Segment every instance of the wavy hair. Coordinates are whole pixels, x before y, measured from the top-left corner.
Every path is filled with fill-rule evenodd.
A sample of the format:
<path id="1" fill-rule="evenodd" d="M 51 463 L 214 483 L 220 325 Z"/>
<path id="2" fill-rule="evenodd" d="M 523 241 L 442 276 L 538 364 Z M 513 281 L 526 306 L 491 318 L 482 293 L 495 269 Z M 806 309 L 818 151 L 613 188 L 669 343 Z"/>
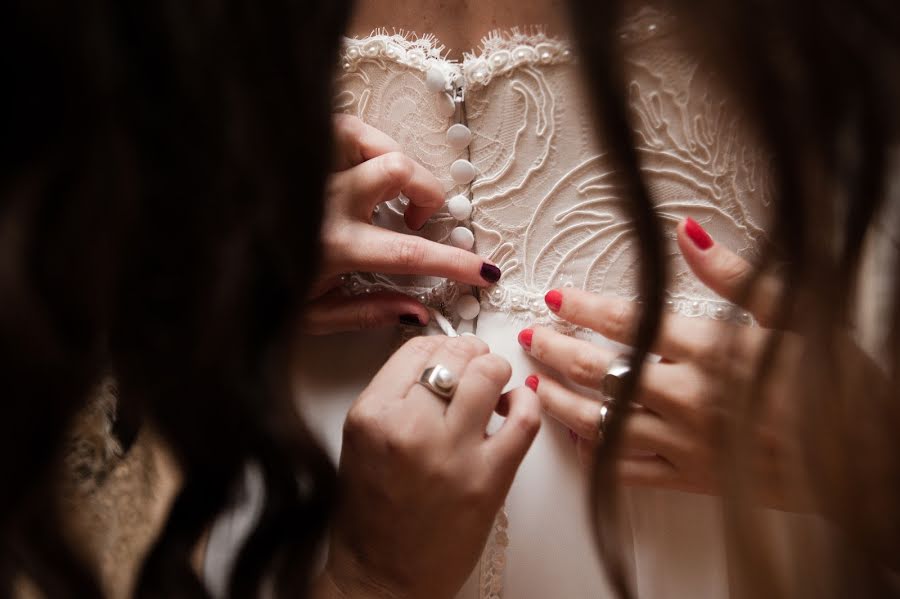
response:
<path id="1" fill-rule="evenodd" d="M 103 374 L 111 369 L 117 377 L 122 411 L 138 422 L 152 422 L 172 450 L 185 479 L 161 533 L 145 561 L 137 596 L 206 596 L 206 591 L 189 564 L 189 553 L 223 508 L 246 465 L 255 465 L 264 476 L 265 506 L 233 569 L 230 594 L 247 597 L 270 583 L 279 597 L 306 589 L 335 491 L 334 468 L 296 414 L 288 389 L 287 352 L 293 325 L 317 265 L 323 190 L 331 156 L 330 107 L 332 70 L 350 5 L 344 1 L 161 0 L 154 2 L 15 0 L 2 9 L 0 45 L 5 82 L 0 141 L 0 364 L 3 391 L 0 448 L 0 594 L 9 597 L 16 579 L 25 576 L 50 597 L 99 597 L 101 588 L 75 549 L 62 542 L 56 501 L 63 436 Z"/>
<path id="2" fill-rule="evenodd" d="M 696 45 L 715 57 L 772 158 L 776 210 L 770 233 L 772 241 L 745 293 L 749 294 L 761 274 L 778 265 L 785 284 L 775 311 L 774 329 L 798 331 L 808 340 L 793 379 L 793 407 L 803 421 L 795 432 L 803 451 L 803 476 L 788 482 L 793 492 L 808 494 L 841 533 L 833 572 L 835 596 L 885 596 L 899 592 L 887 570 L 900 564 L 900 297 L 896 247 L 880 273 L 892 283 L 880 318 L 888 338 L 878 352 L 880 365 L 862 368 L 843 351 L 867 292 L 859 275 L 870 243 L 886 231 L 898 231 L 898 213 L 890 202 L 890 182 L 900 179 L 897 162 L 890 168 L 900 129 L 900 5 L 886 0 L 830 0 L 815 2 L 685 0 L 666 4 L 692 32 Z M 615 32 L 627 2 L 576 0 L 569 2 L 601 134 L 620 172 L 641 253 L 639 285 L 644 307 L 632 361 L 637 374 L 659 330 L 666 275 L 654 198 L 643 180 L 625 93 L 623 49 Z M 777 360 L 781 337 L 774 334 L 760 361 L 757 380 L 749 384 L 731 381 L 720 451 L 729 539 L 739 563 L 738 591 L 750 597 L 797 596 L 798 591 L 778 582 L 754 515 L 747 464 L 751 432 L 763 402 L 761 391 Z M 613 419 L 598 453 L 591 490 L 598 544 L 611 582 L 620 596 L 632 596 L 616 533 L 617 491 L 613 469 L 623 418 Z M 803 556 L 794 556 L 810 576 L 822 576 Z M 639 376 L 631 380 L 622 404 L 636 392 Z"/>

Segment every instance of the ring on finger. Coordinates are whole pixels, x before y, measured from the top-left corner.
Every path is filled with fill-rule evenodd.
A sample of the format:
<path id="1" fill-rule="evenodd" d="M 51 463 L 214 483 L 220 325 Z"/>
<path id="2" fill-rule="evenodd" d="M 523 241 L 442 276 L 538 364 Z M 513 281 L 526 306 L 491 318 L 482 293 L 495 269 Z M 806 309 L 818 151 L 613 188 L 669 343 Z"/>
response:
<path id="1" fill-rule="evenodd" d="M 610 362 L 601 381 L 601 392 L 607 401 L 614 402 L 618 400 L 628 380 L 632 376 L 631 359 L 627 354 L 620 354 Z"/>
<path id="2" fill-rule="evenodd" d="M 614 408 L 614 400 L 603 400 L 601 404 L 600 417 L 597 428 L 598 432 L 598 442 L 601 443 L 604 441 L 607 426 L 611 419 Z"/>
<path id="3" fill-rule="evenodd" d="M 421 385 L 444 400 L 449 401 L 452 399 L 458 384 L 458 377 L 451 370 L 440 364 L 425 369 L 416 383 Z"/>

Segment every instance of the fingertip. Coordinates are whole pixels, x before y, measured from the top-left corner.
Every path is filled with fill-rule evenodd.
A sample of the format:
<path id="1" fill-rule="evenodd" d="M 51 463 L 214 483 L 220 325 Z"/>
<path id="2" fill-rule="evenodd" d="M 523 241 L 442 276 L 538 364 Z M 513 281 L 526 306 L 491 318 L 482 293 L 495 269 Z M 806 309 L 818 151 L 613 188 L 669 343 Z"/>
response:
<path id="1" fill-rule="evenodd" d="M 714 240 L 704 228 L 696 221 L 689 217 L 679 224 L 679 236 L 684 235 L 693 247 L 703 252 L 710 249 L 714 244 Z"/>
<path id="2" fill-rule="evenodd" d="M 563 299 L 563 295 L 561 291 L 556 289 L 552 289 L 545 294 L 545 302 L 549 309 L 555 313 L 559 312 L 562 306 Z"/>
<path id="3" fill-rule="evenodd" d="M 534 333 L 534 329 L 530 328 L 525 328 L 520 331 L 517 337 L 518 342 L 522 348 L 526 351 L 530 351 L 532 346 Z"/>

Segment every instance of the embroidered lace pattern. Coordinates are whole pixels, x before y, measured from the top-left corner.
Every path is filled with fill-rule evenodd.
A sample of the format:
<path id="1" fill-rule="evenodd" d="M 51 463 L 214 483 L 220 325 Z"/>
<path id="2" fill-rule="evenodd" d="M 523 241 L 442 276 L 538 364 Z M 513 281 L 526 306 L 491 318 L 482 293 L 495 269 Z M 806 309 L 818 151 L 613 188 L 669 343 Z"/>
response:
<path id="1" fill-rule="evenodd" d="M 549 289 L 568 285 L 635 299 L 638 256 L 625 206 L 603 148 L 596 140 L 570 45 L 535 30 L 488 35 L 480 49 L 458 62 L 446 60 L 444 49 L 434 38 L 381 31 L 363 39 L 345 41 L 336 109 L 356 115 L 395 138 L 407 152 L 443 181 L 449 197 L 462 192 L 473 200 L 470 226 L 475 234 L 475 252 L 498 263 L 504 274 L 501 283 L 480 295 L 483 306 L 525 321 L 560 325 L 547 311 L 541 296 Z M 668 309 L 685 315 L 751 321 L 745 313 L 735 313 L 691 274 L 675 243 L 675 225 L 691 215 L 720 241 L 752 261 L 762 240 L 769 195 L 767 158 L 751 142 L 734 104 L 721 94 L 714 70 L 687 52 L 678 37 L 671 35 L 675 19 L 650 7 L 634 14 L 619 34 L 628 45 L 629 92 L 643 171 L 664 222 L 670 273 Z M 459 287 L 441 280 L 357 273 L 347 278 L 354 294 L 380 288 L 398 289 L 419 297 L 451 318 Z M 424 88 L 425 73 L 434 67 L 444 72 L 449 90 L 464 89 L 467 123 L 474 136 L 469 148 L 455 151 L 446 144 L 446 129 L 458 119 L 451 94 L 432 94 Z M 373 219 L 380 225 L 403 231 L 402 213 L 407 202 L 402 197 L 382 205 Z M 457 223 L 445 210 L 435 215 L 420 234 L 445 244 Z M 468 186 L 455 185 L 449 175 L 450 164 L 461 157 L 470 160 L 479 174 Z"/>
<path id="2" fill-rule="evenodd" d="M 378 31 L 363 39 L 345 40 L 335 109 L 355 115 L 396 139 L 406 152 L 443 181 L 448 197 L 464 193 L 474 208 L 466 224 L 475 234 L 475 252 L 499 265 L 504 275 L 498 284 L 481 292 L 481 307 L 523 321 L 553 325 L 568 333 L 580 333 L 548 311 L 542 297 L 551 288 L 571 286 L 636 300 L 639 254 L 625 204 L 601 138 L 598 143 L 571 45 L 534 29 L 491 34 L 460 62 L 451 61 L 434 38 Z M 754 143 L 735 102 L 725 94 L 711 62 L 690 53 L 677 34 L 677 21 L 665 13 L 648 6 L 630 16 L 620 33 L 626 52 L 629 103 L 643 174 L 663 221 L 669 274 L 667 310 L 681 315 L 751 323 L 753 318 L 720 299 L 693 276 L 677 248 L 675 228 L 687 216 L 699 221 L 717 240 L 753 262 L 764 242 L 770 194 L 768 157 Z M 352 273 L 344 276 L 348 293 L 370 293 L 383 289 L 402 290 L 453 319 L 456 299 L 472 290 L 453 282 L 423 277 L 391 277 L 369 273 Z M 502 596 L 506 516 L 500 513 L 480 565 L 481 597 L 495 599 Z M 401 197 L 382 205 L 373 216 L 374 223 L 408 233 L 401 220 L 407 201 Z M 419 234 L 445 244 L 458 223 L 446 210 L 439 211 Z M 468 148 L 456 151 L 447 144 L 447 128 L 464 119 L 473 136 Z M 459 158 L 470 161 L 478 174 L 469 185 L 456 185 L 450 176 L 450 165 Z M 423 82 L 434 68 L 445 76 L 446 92 L 430 93 Z"/>

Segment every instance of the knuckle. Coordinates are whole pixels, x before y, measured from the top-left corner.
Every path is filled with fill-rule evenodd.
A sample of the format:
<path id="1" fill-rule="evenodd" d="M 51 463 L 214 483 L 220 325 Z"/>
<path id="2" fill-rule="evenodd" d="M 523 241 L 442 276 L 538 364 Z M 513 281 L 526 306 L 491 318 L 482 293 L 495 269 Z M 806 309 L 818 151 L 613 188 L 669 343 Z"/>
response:
<path id="1" fill-rule="evenodd" d="M 365 330 L 377 328 L 381 326 L 383 321 L 381 312 L 374 306 L 370 304 L 364 304 L 359 306 L 356 312 L 356 325 L 359 330 Z"/>
<path id="2" fill-rule="evenodd" d="M 540 412 L 536 405 L 531 407 L 531 409 L 523 410 L 519 415 L 516 421 L 516 425 L 527 437 L 534 437 L 538 432 L 541 426 L 541 419 Z"/>
<path id="3" fill-rule="evenodd" d="M 399 152 L 391 152 L 382 156 L 380 160 L 380 164 L 383 175 L 387 181 L 396 186 L 401 187 L 407 183 L 412 176 L 414 169 L 413 161 L 405 155 Z"/>
<path id="4" fill-rule="evenodd" d="M 594 384 L 599 382 L 604 372 L 604 368 L 597 354 L 592 351 L 578 351 L 571 361 L 568 370 L 568 376 L 573 380 L 581 384 Z"/>
<path id="5" fill-rule="evenodd" d="M 348 236 L 346 232 L 346 228 L 335 223 L 326 221 L 321 231 L 321 236 L 322 252 L 326 260 L 342 257 L 346 253 L 345 249 L 349 247 L 348 240 Z"/>
<path id="6" fill-rule="evenodd" d="M 419 461 L 424 467 L 428 467 L 427 461 L 420 461 L 432 454 L 428 450 L 432 439 L 426 434 L 427 424 L 418 417 L 412 417 L 403 422 L 394 421 L 388 429 L 386 436 L 386 444 L 390 452 L 396 456 L 411 461 Z"/>
<path id="7" fill-rule="evenodd" d="M 470 366 L 482 376 L 492 381 L 502 383 L 508 381 L 512 373 L 512 369 L 508 361 L 501 357 L 495 354 L 487 354 L 474 361 Z"/>
<path id="8" fill-rule="evenodd" d="M 378 415 L 372 408 L 367 406 L 367 402 L 360 401 L 350 409 L 344 423 L 344 431 L 345 441 L 359 442 L 363 440 L 372 438 L 380 429 L 380 425 Z"/>
<path id="9" fill-rule="evenodd" d="M 391 242 L 390 255 L 395 264 L 407 270 L 414 270 L 421 266 L 425 260 L 426 248 L 424 241 L 420 238 L 406 235 L 403 235 L 396 238 Z"/>
<path id="10" fill-rule="evenodd" d="M 575 412 L 575 420 L 574 422 L 576 431 L 581 436 L 588 439 L 592 438 L 596 435 L 599 424 L 599 415 L 598 408 L 593 401 L 584 400 Z"/>
<path id="11" fill-rule="evenodd" d="M 617 337 L 621 337 L 631 334 L 632 315 L 630 307 L 627 303 L 618 301 L 609 301 L 603 303 L 601 310 L 602 311 L 603 321 L 606 325 L 608 331 L 613 332 Z"/>
<path id="12" fill-rule="evenodd" d="M 415 337 L 406 343 L 406 347 L 413 351 L 415 353 L 421 355 L 429 355 L 438 349 L 443 343 L 443 338 L 436 336 L 426 336 L 421 336 Z"/>
<path id="13" fill-rule="evenodd" d="M 476 471 L 469 471 L 466 476 L 460 478 L 456 471 L 445 464 L 440 470 L 440 474 L 443 484 L 450 486 L 454 489 L 454 493 L 466 504 L 471 505 L 478 505 L 482 503 L 490 497 L 492 486 L 488 477 L 481 473 Z"/>
<path id="14" fill-rule="evenodd" d="M 716 273 L 721 283 L 730 288 L 737 288 L 745 282 L 748 272 L 747 263 L 743 260 L 734 254 L 728 252 L 722 254 L 716 265 Z"/>
<path id="15" fill-rule="evenodd" d="M 340 139 L 355 139 L 360 137 L 364 130 L 365 125 L 360 119 L 353 115 L 340 113 L 333 115 L 333 126 L 336 136 Z"/>
<path id="16" fill-rule="evenodd" d="M 476 356 L 487 353 L 488 349 L 486 344 L 482 341 L 473 337 L 457 337 L 446 340 L 445 350 L 453 357 L 467 362 Z"/>

